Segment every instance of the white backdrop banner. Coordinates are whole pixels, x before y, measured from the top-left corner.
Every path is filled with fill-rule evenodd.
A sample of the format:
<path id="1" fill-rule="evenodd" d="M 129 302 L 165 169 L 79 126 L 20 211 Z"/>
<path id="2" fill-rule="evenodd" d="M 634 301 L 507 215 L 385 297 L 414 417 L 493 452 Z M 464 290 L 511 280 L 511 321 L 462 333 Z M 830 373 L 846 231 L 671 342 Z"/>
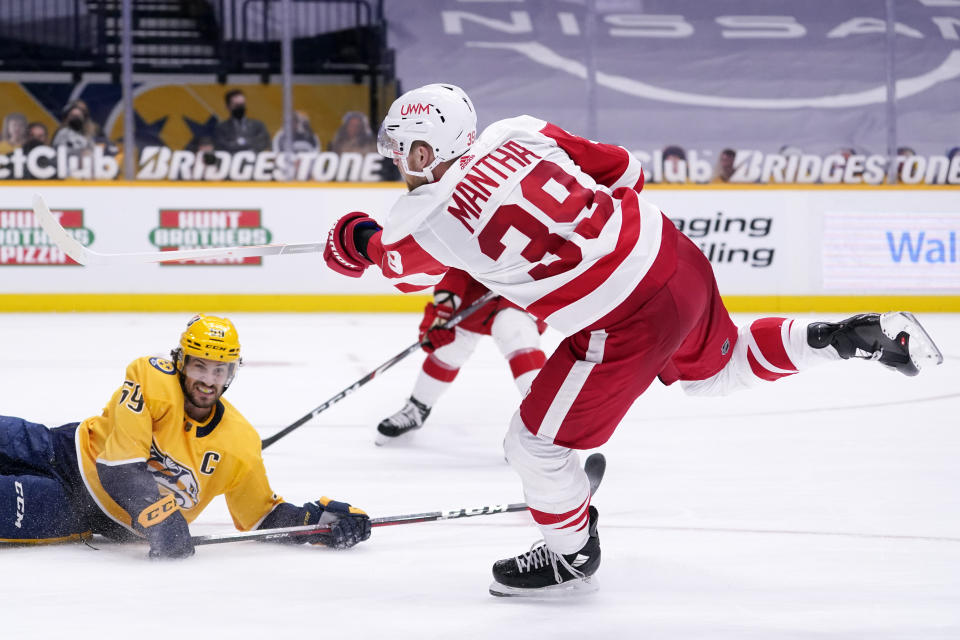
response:
<path id="1" fill-rule="evenodd" d="M 394 294 L 394 289 L 372 271 L 359 279 L 344 278 L 326 269 L 319 254 L 214 260 L 184 264 L 147 264 L 121 268 L 81 267 L 70 263 L 38 227 L 29 208 L 33 193 L 40 192 L 74 237 L 97 252 L 110 253 L 282 242 L 291 243 L 322 241 L 334 220 L 345 212 L 363 210 L 380 219 L 403 189 L 400 185 L 293 186 L 199 185 L 41 185 L 5 186 L 0 202 L 0 294 L 50 293 L 139 294 Z M 793 188 L 655 188 L 645 192 L 704 252 L 713 264 L 722 294 L 761 296 L 864 295 L 955 295 L 960 293 L 960 199 L 947 189 Z"/>

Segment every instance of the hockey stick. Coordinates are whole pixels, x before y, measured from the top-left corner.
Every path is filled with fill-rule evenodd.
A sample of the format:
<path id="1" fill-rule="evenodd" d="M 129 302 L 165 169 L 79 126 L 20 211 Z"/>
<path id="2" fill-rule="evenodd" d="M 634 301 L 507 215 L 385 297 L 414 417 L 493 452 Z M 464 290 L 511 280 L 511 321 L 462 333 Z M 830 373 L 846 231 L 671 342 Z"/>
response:
<path id="1" fill-rule="evenodd" d="M 371 527 L 381 527 L 495 514 L 522 511 L 528 509 L 525 503 L 489 505 L 475 508 L 461 508 L 443 511 L 375 518 L 371 520 Z M 194 546 L 254 540 L 268 541 L 294 538 L 301 536 L 330 532 L 329 527 L 313 525 L 299 526 L 223 534 L 216 534 L 193 536 L 191 540 Z M 603 454 L 596 452 L 587 457 L 584 468 L 590 483 L 591 496 L 595 493 L 601 483 L 605 470 L 606 463 Z"/>
<path id="2" fill-rule="evenodd" d="M 322 252 L 325 246 L 325 242 L 295 244 L 282 244 L 278 243 L 258 245 L 151 252 L 106 254 L 96 252 L 85 247 L 68 233 L 55 218 L 43 199 L 39 194 L 35 194 L 33 200 L 33 210 L 37 221 L 52 241 L 68 256 L 79 264 L 91 266 L 104 266 L 149 263 L 229 257 L 241 258 L 245 257 Z"/>
<path id="3" fill-rule="evenodd" d="M 278 440 L 327 409 L 334 404 L 353 392 L 422 347 L 419 341 L 414 343 L 366 375 L 290 425 L 273 435 L 262 440 L 262 448 L 265 449 Z M 489 291 L 450 318 L 442 327 L 446 328 L 452 328 L 496 296 L 493 292 Z"/>

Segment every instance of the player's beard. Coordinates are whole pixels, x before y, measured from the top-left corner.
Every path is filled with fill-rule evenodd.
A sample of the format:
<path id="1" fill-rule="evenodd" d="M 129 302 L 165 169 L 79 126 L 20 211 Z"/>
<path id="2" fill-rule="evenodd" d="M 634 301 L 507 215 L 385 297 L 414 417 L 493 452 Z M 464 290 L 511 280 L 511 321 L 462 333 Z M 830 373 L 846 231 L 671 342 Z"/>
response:
<path id="1" fill-rule="evenodd" d="M 209 409 L 213 407 L 223 392 L 223 388 L 216 385 L 206 385 L 197 380 L 187 378 L 184 385 L 185 397 L 188 402 L 198 408 L 203 409 Z M 214 390 L 210 393 L 204 393 L 200 391 L 200 386 L 209 387 Z"/>

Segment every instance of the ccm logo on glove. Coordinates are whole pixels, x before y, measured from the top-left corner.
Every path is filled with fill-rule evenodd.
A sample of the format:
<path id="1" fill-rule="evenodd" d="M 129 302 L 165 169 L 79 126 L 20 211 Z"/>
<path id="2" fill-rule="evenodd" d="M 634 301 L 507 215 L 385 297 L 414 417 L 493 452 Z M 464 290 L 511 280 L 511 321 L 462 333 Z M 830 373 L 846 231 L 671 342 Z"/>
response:
<path id="1" fill-rule="evenodd" d="M 148 528 L 158 524 L 177 511 L 178 507 L 172 494 L 168 495 L 141 511 L 137 519 L 138 524 L 144 528 Z"/>

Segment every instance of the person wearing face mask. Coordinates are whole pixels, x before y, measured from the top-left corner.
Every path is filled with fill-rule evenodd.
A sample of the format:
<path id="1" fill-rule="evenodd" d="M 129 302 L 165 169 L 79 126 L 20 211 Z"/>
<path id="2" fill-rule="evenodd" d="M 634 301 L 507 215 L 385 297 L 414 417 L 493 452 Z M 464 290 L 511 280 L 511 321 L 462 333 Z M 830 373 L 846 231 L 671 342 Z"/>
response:
<path id="1" fill-rule="evenodd" d="M 82 156 L 91 153 L 95 145 L 94 137 L 96 132 L 96 126 L 90 116 L 89 109 L 84 101 L 78 100 L 69 103 L 63 111 L 61 125 L 55 133 L 52 142 L 52 146 L 57 147 L 64 146 L 68 147 L 70 156 Z"/>
<path id="2" fill-rule="evenodd" d="M 225 94 L 225 103 L 230 116 L 227 120 L 220 122 L 215 129 L 214 140 L 216 149 L 233 153 L 249 150 L 257 152 L 269 150 L 271 145 L 270 137 L 266 127 L 263 122 L 246 116 L 246 96 L 240 89 L 232 89 Z"/>

